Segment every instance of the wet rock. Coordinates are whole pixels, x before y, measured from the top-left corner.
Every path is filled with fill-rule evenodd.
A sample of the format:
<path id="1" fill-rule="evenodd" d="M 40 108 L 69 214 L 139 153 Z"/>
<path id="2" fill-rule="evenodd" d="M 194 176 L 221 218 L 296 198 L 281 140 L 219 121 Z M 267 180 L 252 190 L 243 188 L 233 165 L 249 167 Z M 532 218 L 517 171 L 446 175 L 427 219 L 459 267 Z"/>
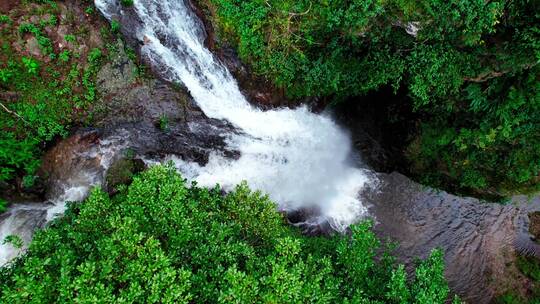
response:
<path id="1" fill-rule="evenodd" d="M 122 158 L 113 162 L 107 171 L 105 181 L 107 192 L 113 196 L 118 191 L 117 187 L 121 185 L 129 185 L 133 179 L 136 174 L 142 172 L 145 168 L 145 164 L 143 160 L 139 159 Z"/>
<path id="2" fill-rule="evenodd" d="M 30 232 L 36 229 L 43 227 L 45 221 L 45 217 L 46 211 L 40 208 L 40 206 L 29 204 L 22 207 L 13 209 L 0 215 L 0 222 L 3 223 L 9 219 L 11 222 L 10 229 L 12 234 L 19 235 L 25 241 L 29 241 L 30 237 L 26 237 L 27 231 Z M 4 242 L 0 239 L 0 243 Z M 22 227 L 26 227 L 23 230 Z"/>
<path id="3" fill-rule="evenodd" d="M 350 131 L 353 143 L 361 159 L 358 164 L 364 163 L 376 171 L 389 173 L 394 171 L 407 172 L 408 164 L 403 152 L 407 148 L 408 141 L 416 128 L 416 117 L 411 108 L 406 92 L 395 92 L 390 86 L 366 95 L 351 98 L 341 103 L 333 105 L 331 109 L 337 122 Z M 391 119 L 394 117 L 407 117 L 407 119 Z"/>
<path id="4" fill-rule="evenodd" d="M 516 221 L 517 231 L 515 240 L 513 245 L 518 254 L 529 257 L 540 259 L 539 227 L 540 225 L 539 221 L 540 213 L 540 196 L 532 197 L 533 198 L 523 195 L 513 197 L 512 204 L 519 206 L 521 211 Z"/>
<path id="5" fill-rule="evenodd" d="M 259 106 L 264 109 L 269 109 L 279 107 L 293 106 L 297 103 L 295 103 L 285 97 L 284 91 L 276 88 L 271 81 L 261 76 L 256 76 L 247 65 L 241 62 L 235 50 L 231 47 L 227 45 L 223 45 L 218 48 L 211 48 L 216 56 L 223 62 L 228 69 L 233 75 L 237 81 L 242 93 L 247 97 L 249 101 Z"/>
<path id="6" fill-rule="evenodd" d="M 186 94 L 173 89 L 165 83 L 159 80 L 148 80 L 143 83 L 119 90 L 112 94 L 106 95 L 94 108 L 94 123 L 98 126 L 105 126 L 124 123 L 142 121 L 150 121 L 154 122 L 158 120 L 162 117 L 166 117 L 170 121 L 184 121 L 186 118 L 186 99 L 188 98 Z"/>
<path id="7" fill-rule="evenodd" d="M 118 51 L 113 54 L 110 59 L 97 73 L 97 79 L 98 91 L 105 96 L 109 94 L 117 93 L 120 91 L 128 88 L 135 83 L 136 77 L 135 73 L 136 69 L 136 65 L 130 60 L 125 52 L 124 46 L 121 40 L 118 40 L 116 47 Z"/>
<path id="8" fill-rule="evenodd" d="M 42 165 L 38 173 L 45 181 L 47 192 L 49 198 L 58 196 L 58 193 L 62 192 L 66 181 L 75 184 L 86 177 L 78 176 L 82 172 L 82 168 L 99 168 L 101 165 L 101 158 L 97 155 L 94 157 L 82 157 L 98 145 L 99 141 L 100 131 L 93 129 L 84 129 L 77 132 L 70 137 L 60 142 L 45 154 L 42 161 Z"/>
<path id="9" fill-rule="evenodd" d="M 149 122 L 154 122 L 163 117 L 172 122 L 178 122 L 185 121 L 188 115 L 187 105 L 190 99 L 189 95 L 180 88 L 177 88 L 162 80 L 150 78 L 138 78 L 136 74 L 137 65 L 127 56 L 123 42 L 119 40 L 116 46 L 117 52 L 113 57 L 112 61 L 104 65 L 98 73 L 97 78 L 97 88 L 101 98 L 94 106 L 92 111 L 94 115 L 94 125 L 102 127 L 142 121 Z"/>
<path id="10" fill-rule="evenodd" d="M 198 163 L 200 165 L 204 165 L 208 162 L 209 156 L 212 151 L 220 150 L 225 155 L 232 158 L 239 158 L 239 152 L 230 150 L 227 146 L 225 142 L 226 135 L 230 132 L 234 132 L 234 128 L 226 123 L 216 120 L 206 118 L 196 121 L 194 120 L 189 122 L 171 123 L 167 132 L 160 129 L 154 123 L 145 121 L 141 122 L 123 124 L 111 129 L 106 130 L 104 137 L 120 133 L 125 134 L 124 136 L 129 143 L 129 148 L 133 150 L 134 154 L 158 160 L 170 155 L 175 155 L 186 161 Z"/>
<path id="11" fill-rule="evenodd" d="M 37 40 L 34 36 L 29 36 L 27 40 L 26 41 L 26 46 L 25 46 L 28 52 L 32 55 L 36 57 L 41 57 L 42 54 Z"/>
<path id="12" fill-rule="evenodd" d="M 416 257 L 425 258 L 433 248 L 441 248 L 445 254 L 446 270 L 445 274 L 452 291 L 457 293 L 471 303 L 488 303 L 497 295 L 509 290 L 519 293 L 524 291 L 521 283 L 524 278 L 515 266 L 516 251 L 514 246 L 524 209 L 515 205 L 505 205 L 490 203 L 484 203 L 476 199 L 459 197 L 444 192 L 431 189 L 418 184 L 398 173 L 378 175 L 379 185 L 362 193 L 363 200 L 371 205 L 370 211 L 376 219 L 375 232 L 384 239 L 389 238 L 399 244 L 396 252 L 400 260 L 411 270 Z"/>
<path id="13" fill-rule="evenodd" d="M 288 223 L 294 226 L 299 228 L 303 234 L 311 236 L 324 236 L 333 235 L 337 233 L 330 223 L 326 219 L 322 219 L 320 215 L 320 210 L 317 208 L 301 208 L 303 209 L 294 210 L 286 212 L 285 215 Z"/>
<path id="14" fill-rule="evenodd" d="M 536 241 L 540 240 L 540 212 L 531 212 L 533 213 L 529 213 L 529 220 L 530 222 L 529 231 L 534 237 Z"/>

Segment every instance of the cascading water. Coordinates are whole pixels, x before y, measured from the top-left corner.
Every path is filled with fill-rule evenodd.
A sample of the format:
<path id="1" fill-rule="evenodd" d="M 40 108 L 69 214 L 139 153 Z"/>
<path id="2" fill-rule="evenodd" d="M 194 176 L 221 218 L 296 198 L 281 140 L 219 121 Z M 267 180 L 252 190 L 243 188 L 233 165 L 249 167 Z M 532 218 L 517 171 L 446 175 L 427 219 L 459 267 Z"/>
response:
<path id="1" fill-rule="evenodd" d="M 154 69 L 170 81 L 183 83 L 205 114 L 212 118 L 227 120 L 242 132 L 226 135 L 226 141 L 231 149 L 240 151 L 241 155 L 237 160 L 227 158 L 218 151 L 212 152 L 208 163 L 204 166 L 184 161 L 176 157 L 170 156 L 185 177 L 196 181 L 203 186 L 212 186 L 218 183 L 228 190 L 245 179 L 252 188 L 264 191 L 286 211 L 304 208 L 316 209 L 320 215 L 315 222 L 328 221 L 334 229 L 341 231 L 366 213 L 366 209 L 358 199 L 358 192 L 368 180 L 366 173 L 352 165 L 348 160 L 352 144 L 346 133 L 327 116 L 314 114 L 305 107 L 262 111 L 250 105 L 239 89 L 235 80 L 224 66 L 217 61 L 205 47 L 201 23 L 182 0 L 135 0 L 133 6 L 125 7 L 116 0 L 95 0 L 96 7 L 109 19 L 117 19 L 130 30 L 125 33 L 143 43 L 141 53 L 151 62 Z"/>
<path id="2" fill-rule="evenodd" d="M 140 51 L 164 77 L 173 82 L 182 82 L 188 89 L 196 102 L 208 117 L 230 122 L 237 130 L 233 131 L 229 128 L 220 129 L 228 147 L 212 147 L 207 164 L 203 166 L 172 154 L 157 161 L 173 160 L 185 177 L 198 182 L 204 186 L 213 186 L 218 183 L 228 190 L 245 179 L 253 189 L 262 190 L 270 195 L 284 211 L 307 209 L 316 214 L 303 224 L 316 225 L 326 222 L 335 230 L 341 231 L 368 212 L 358 198 L 358 192 L 369 179 L 364 171 L 353 166 L 348 160 L 352 148 L 348 135 L 327 116 L 312 113 L 305 107 L 262 111 L 250 105 L 239 89 L 234 79 L 223 65 L 216 61 L 203 44 L 204 34 L 202 25 L 181 0 L 158 1 L 146 0 L 134 1 L 134 7 L 125 8 L 115 0 L 96 0 L 96 5 L 108 19 L 123 18 L 132 23 L 134 37 L 144 44 Z M 71 155 L 55 164 L 62 173 L 53 177 L 46 202 L 16 204 L 0 216 L 0 241 L 10 235 L 18 235 L 23 241 L 23 251 L 31 239 L 34 230 L 43 226 L 65 210 L 66 201 L 82 201 L 91 188 L 103 184 L 104 176 L 111 161 L 137 137 L 137 131 L 125 129 L 114 135 L 102 139 L 96 144 L 79 146 L 68 139 L 59 145 Z M 0 267 L 22 252 L 9 244 L 0 244 Z M 227 156 L 225 150 L 241 152 L 237 160 Z M 190 123 L 190 133 L 198 134 L 197 123 Z"/>
<path id="3" fill-rule="evenodd" d="M 67 140 L 62 143 L 70 149 L 71 155 L 63 155 L 65 163 L 70 165 L 66 168 L 60 168 L 56 170 L 67 171 L 61 173 L 63 178 L 56 179 L 50 186 L 49 198 L 46 202 L 15 204 L 4 213 L 0 215 L 0 266 L 4 265 L 26 249 L 36 229 L 40 228 L 58 216 L 64 213 L 67 202 L 73 202 L 82 201 L 93 187 L 101 185 L 107 170 L 113 158 L 126 146 L 125 135 L 121 134 L 106 139 L 84 151 L 73 147 L 74 143 Z M 10 235 L 18 236 L 23 242 L 23 248 L 17 248 L 3 241 Z M 88 147 L 79 147 L 83 150 Z"/>

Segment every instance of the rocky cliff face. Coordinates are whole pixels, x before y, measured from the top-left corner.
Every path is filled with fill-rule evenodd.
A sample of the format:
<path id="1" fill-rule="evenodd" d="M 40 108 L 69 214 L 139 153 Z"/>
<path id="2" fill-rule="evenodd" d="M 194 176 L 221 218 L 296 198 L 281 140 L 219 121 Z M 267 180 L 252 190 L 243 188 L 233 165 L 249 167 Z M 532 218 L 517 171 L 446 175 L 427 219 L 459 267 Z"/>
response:
<path id="1" fill-rule="evenodd" d="M 398 244 L 396 251 L 401 261 L 411 267 L 416 257 L 426 257 L 433 248 L 439 247 L 445 252 L 446 277 L 452 290 L 463 296 L 469 303 L 490 303 L 495 296 L 510 290 L 522 295 L 526 293 L 527 280 L 515 266 L 517 252 L 516 241 L 520 240 L 532 246 L 535 244 L 526 230 L 529 212 L 540 209 L 540 196 L 530 201 L 524 197 L 514 197 L 512 204 L 505 205 L 483 202 L 473 198 L 460 197 L 425 187 L 398 173 L 378 174 L 379 186 L 362 193 L 371 206 L 370 210 L 376 221 L 375 230 L 380 237 L 390 239 Z"/>

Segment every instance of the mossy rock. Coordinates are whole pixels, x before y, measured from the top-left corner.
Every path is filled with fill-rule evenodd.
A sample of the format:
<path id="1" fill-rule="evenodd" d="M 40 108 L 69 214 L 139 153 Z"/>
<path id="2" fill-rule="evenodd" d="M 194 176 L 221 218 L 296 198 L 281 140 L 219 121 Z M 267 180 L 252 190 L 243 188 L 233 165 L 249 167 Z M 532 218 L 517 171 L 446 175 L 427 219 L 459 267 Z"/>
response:
<path id="1" fill-rule="evenodd" d="M 135 174 L 141 172 L 145 169 L 145 165 L 143 161 L 139 159 L 122 158 L 112 163 L 107 172 L 106 177 L 106 186 L 107 192 L 114 195 L 117 191 L 118 186 L 123 185 L 129 185 L 132 181 Z"/>

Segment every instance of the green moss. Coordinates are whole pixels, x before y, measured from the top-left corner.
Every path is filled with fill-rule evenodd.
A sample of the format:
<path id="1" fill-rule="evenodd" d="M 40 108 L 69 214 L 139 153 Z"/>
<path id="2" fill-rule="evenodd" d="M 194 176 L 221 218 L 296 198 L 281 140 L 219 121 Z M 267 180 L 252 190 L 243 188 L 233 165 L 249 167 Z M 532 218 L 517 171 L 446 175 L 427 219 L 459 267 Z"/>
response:
<path id="1" fill-rule="evenodd" d="M 114 33 L 119 33 L 120 31 L 121 26 L 119 21 L 115 20 L 114 20 L 112 21 L 111 22 L 111 32 Z"/>
<path id="2" fill-rule="evenodd" d="M 114 193 L 120 185 L 129 185 L 136 173 L 143 171 L 145 166 L 141 160 L 135 160 L 127 156 L 124 158 L 114 162 L 110 167 L 107 172 L 106 178 L 106 182 L 107 188 L 110 193 Z"/>

